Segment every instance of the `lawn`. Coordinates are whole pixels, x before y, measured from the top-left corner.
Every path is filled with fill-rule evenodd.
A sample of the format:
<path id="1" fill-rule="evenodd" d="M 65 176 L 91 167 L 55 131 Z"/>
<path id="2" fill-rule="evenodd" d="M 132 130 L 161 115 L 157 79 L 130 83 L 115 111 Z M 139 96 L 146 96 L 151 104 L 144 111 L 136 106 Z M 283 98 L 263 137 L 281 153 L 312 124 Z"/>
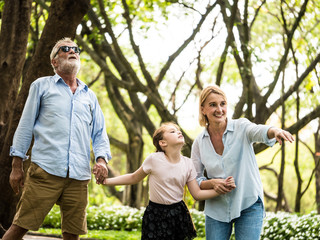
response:
<path id="1" fill-rule="evenodd" d="M 141 232 L 137 231 L 124 231 L 104 230 L 89 230 L 87 235 L 84 235 L 80 236 L 82 240 L 83 239 L 96 239 L 107 240 L 105 239 L 112 240 L 140 240 L 141 234 Z M 36 232 L 31 232 L 33 233 L 37 233 L 54 235 L 61 236 L 61 230 L 59 229 L 55 229 L 41 228 Z M 195 240 L 205 240 L 205 238 L 195 238 Z"/>

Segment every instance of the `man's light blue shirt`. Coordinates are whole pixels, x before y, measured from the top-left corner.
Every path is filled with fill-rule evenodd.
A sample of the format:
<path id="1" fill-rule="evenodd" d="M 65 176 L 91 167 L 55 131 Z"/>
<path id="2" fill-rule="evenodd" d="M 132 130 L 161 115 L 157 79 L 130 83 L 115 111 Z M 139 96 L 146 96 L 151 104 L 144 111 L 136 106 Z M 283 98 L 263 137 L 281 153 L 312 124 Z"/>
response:
<path id="1" fill-rule="evenodd" d="M 43 169 L 50 174 L 61 177 L 66 177 L 69 170 L 69 177 L 78 180 L 86 180 L 91 179 L 90 156 L 90 145 L 92 139 L 92 146 L 95 157 L 103 156 L 108 161 L 111 157 L 109 140 L 106 132 L 104 116 L 94 93 L 81 81 L 77 79 L 78 86 L 74 95 L 69 87 L 58 74 L 53 76 L 43 77 L 38 79 L 31 84 L 28 97 L 18 126 L 15 133 L 10 151 L 10 155 L 20 157 L 24 160 L 28 158 L 27 153 L 33 136 L 34 142 L 31 155 L 31 160 Z"/>
<path id="2" fill-rule="evenodd" d="M 197 180 L 200 186 L 202 181 L 207 179 L 204 175 L 205 168 L 209 179 L 214 178 L 225 178 L 229 176 L 233 176 L 235 180 L 236 188 L 229 193 L 205 201 L 205 214 L 216 220 L 224 222 L 228 222 L 240 216 L 241 211 L 249 207 L 255 203 L 259 196 L 263 202 L 263 189 L 258 167 L 253 147 L 253 143 L 260 142 L 267 144 L 269 146 L 273 146 L 276 140 L 267 138 L 267 131 L 272 126 L 261 125 L 257 125 L 244 118 L 235 120 L 228 119 L 227 126 L 222 139 L 224 146 L 224 150 L 222 156 L 216 153 L 211 141 L 207 129 L 197 136 L 192 146 L 191 159 L 192 157 L 197 173 Z"/>

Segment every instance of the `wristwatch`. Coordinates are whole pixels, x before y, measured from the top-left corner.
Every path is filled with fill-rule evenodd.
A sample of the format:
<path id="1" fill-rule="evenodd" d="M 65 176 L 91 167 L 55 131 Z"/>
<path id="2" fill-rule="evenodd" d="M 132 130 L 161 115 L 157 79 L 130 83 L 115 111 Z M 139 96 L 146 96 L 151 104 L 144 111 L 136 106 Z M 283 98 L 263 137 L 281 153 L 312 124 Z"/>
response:
<path id="1" fill-rule="evenodd" d="M 99 158 L 102 158 L 106 163 L 107 165 L 108 163 L 108 162 L 105 158 L 104 156 L 99 156 L 96 158 L 96 162 Z"/>

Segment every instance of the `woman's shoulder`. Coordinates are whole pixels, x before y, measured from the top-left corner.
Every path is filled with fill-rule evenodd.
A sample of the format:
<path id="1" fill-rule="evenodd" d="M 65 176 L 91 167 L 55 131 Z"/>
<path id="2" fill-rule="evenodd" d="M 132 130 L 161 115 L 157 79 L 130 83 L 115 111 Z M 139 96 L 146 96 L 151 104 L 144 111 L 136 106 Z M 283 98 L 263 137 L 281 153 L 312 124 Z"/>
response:
<path id="1" fill-rule="evenodd" d="M 240 127 L 240 128 L 244 128 L 245 125 L 249 125 L 253 123 L 252 122 L 246 118 L 241 118 L 237 119 L 232 119 L 228 120 L 228 126 L 229 124 L 237 128 Z"/>
<path id="2" fill-rule="evenodd" d="M 198 141 L 202 139 L 204 136 L 208 135 L 207 129 L 205 127 L 196 137 L 194 141 Z"/>

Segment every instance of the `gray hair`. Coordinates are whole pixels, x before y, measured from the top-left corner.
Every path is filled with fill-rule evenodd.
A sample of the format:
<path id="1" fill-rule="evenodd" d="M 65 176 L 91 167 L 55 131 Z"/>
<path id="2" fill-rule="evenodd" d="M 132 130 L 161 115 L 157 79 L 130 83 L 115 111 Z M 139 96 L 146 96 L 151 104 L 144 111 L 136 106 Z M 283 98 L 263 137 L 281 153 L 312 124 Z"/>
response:
<path id="1" fill-rule="evenodd" d="M 62 40 L 57 41 L 50 54 L 50 61 L 52 66 L 55 72 L 55 69 L 52 63 L 52 61 L 55 57 L 56 59 L 58 55 L 54 56 L 58 51 L 60 47 L 61 46 L 65 43 L 71 43 L 76 45 L 77 46 L 78 46 L 75 42 L 68 37 L 65 37 L 61 39 Z"/>

